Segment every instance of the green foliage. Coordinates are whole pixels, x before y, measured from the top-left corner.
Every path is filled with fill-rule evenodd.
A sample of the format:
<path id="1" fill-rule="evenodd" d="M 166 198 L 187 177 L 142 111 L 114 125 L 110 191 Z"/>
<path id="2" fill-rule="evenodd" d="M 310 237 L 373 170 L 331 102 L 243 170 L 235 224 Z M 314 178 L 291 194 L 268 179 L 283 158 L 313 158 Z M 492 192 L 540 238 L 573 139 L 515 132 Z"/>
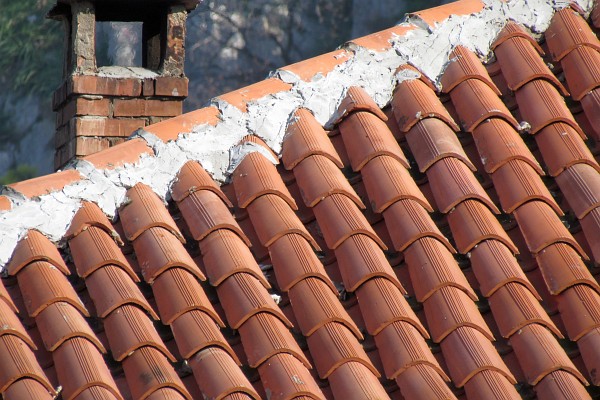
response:
<path id="1" fill-rule="evenodd" d="M 0 186 L 29 179 L 37 176 L 38 172 L 36 167 L 27 164 L 23 164 L 9 170 L 2 176 L 0 176 Z"/>
<path id="2" fill-rule="evenodd" d="M 61 77 L 62 55 L 62 38 L 64 34 L 60 23 L 44 18 L 51 4 L 46 0 L 0 0 L 0 74 L 0 84 L 3 88 L 26 94 L 38 94 L 42 96 L 48 96 L 57 87 Z"/>

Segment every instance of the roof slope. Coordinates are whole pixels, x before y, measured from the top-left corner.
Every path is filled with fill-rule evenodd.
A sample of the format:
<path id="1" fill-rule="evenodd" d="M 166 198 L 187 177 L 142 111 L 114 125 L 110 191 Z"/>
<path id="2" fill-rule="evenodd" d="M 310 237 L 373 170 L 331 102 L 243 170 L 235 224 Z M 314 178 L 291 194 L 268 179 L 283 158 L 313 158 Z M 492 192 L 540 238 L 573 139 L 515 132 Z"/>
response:
<path id="1" fill-rule="evenodd" d="M 178 137 L 203 125 L 213 134 L 226 134 L 234 115 L 261 129 L 275 128 L 282 116 L 257 120 L 257 103 L 296 104 L 283 94 L 301 87 L 273 78 L 225 96 L 213 106 L 152 126 L 146 135 L 89 158 L 75 169 L 15 185 L 4 215 L 35 216 L 33 203 L 68 227 L 59 235 L 66 248 L 60 249 L 30 224 L 17 244 L 0 285 L 0 392 L 8 399 L 49 399 L 60 389 L 64 399 L 299 398 L 415 399 L 454 398 L 597 398 L 600 325 L 600 290 L 594 265 L 600 261 L 600 172 L 595 147 L 600 84 L 597 64 L 600 41 L 575 6 L 555 13 L 540 45 L 522 25 L 510 21 L 491 44 L 496 60 L 484 66 L 474 52 L 458 44 L 448 51 L 438 94 L 432 81 L 411 65 L 399 67 L 390 106 L 382 108 L 371 88 L 350 85 L 327 116 L 329 131 L 312 106 L 294 107 L 281 135 L 226 137 L 234 148 L 226 158 L 231 180 L 221 185 L 209 175 L 223 159 L 213 155 L 199 161 L 182 159 L 182 148 L 211 144 L 204 131 Z M 341 50 L 282 71 L 313 73 L 344 64 L 348 53 Z M 476 12 L 481 3 L 465 2 L 426 12 L 419 21 L 432 24 L 460 7 Z M 383 46 L 402 26 L 355 41 L 361 45 Z M 84 192 L 97 191 L 99 202 L 81 201 Z M 116 204 L 118 219 L 111 223 L 104 213 Z M 170 197 L 166 205 L 157 193 L 165 187 Z M 302 96 L 320 93 L 304 86 Z M 171 184 L 170 170 L 178 170 Z"/>

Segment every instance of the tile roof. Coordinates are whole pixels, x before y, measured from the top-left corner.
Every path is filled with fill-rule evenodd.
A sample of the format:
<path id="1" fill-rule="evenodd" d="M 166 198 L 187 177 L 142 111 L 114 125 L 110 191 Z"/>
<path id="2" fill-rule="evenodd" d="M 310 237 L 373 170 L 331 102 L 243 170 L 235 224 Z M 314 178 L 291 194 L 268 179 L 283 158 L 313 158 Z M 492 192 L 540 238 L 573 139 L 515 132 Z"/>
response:
<path id="1" fill-rule="evenodd" d="M 234 166 L 229 183 L 217 184 L 203 166 L 211 160 L 182 162 L 166 204 L 143 178 L 108 196 L 124 197 L 115 223 L 110 221 L 97 203 L 85 201 L 75 207 L 62 197 L 66 211 L 55 218 L 70 216 L 60 248 L 34 228 L 20 239 L 0 283 L 0 394 L 6 399 L 51 399 L 59 392 L 63 399 L 209 399 L 433 398 L 598 398 L 600 346 L 600 288 L 596 266 L 600 259 L 600 182 L 596 123 L 600 82 L 595 61 L 600 44 L 591 26 L 573 7 L 555 13 L 541 46 L 519 23 L 508 23 L 492 46 L 496 58 L 485 66 L 467 47 L 458 46 L 451 52 L 440 92 L 414 67 L 401 67 L 401 72 L 417 79 L 399 79 L 390 106 L 382 110 L 367 92 L 355 85 L 340 102 L 332 129 L 327 131 L 308 108 L 293 110 L 277 166 L 266 142 L 252 135 L 241 140 L 255 150 Z M 19 210 L 18 200 L 60 190 L 76 190 L 81 170 L 70 170 L 12 185 L 12 195 L 0 197 L 0 210 Z M 140 137 L 88 158 L 91 168 L 119 174 L 118 166 L 153 152 L 152 144 Z M 220 110 L 212 106 L 147 128 L 165 142 L 203 122 L 218 127 Z M 255 99 L 292 86 L 274 78 L 220 98 L 247 112 Z M 482 2 L 468 1 L 417 14 L 429 26 L 463 6 L 467 13 L 481 11 Z M 338 51 L 287 69 L 313 74 L 343 62 Z M 356 41 L 381 49 L 404 25 Z"/>

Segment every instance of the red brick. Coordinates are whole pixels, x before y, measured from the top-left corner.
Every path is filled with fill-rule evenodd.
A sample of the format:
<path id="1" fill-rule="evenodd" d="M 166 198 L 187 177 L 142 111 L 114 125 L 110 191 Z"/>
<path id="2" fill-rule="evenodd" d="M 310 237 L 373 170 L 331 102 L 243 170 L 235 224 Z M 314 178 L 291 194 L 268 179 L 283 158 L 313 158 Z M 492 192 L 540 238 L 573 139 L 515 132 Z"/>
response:
<path id="1" fill-rule="evenodd" d="M 89 136 L 112 137 L 129 137 L 134 131 L 147 125 L 147 120 L 142 118 L 134 119 L 87 118 L 83 118 L 77 117 L 71 125 L 71 129 L 76 134 L 73 136 Z"/>
<path id="2" fill-rule="evenodd" d="M 76 156 L 81 157 L 96 153 L 123 142 L 126 139 L 122 138 L 110 138 L 106 137 L 102 138 L 90 137 L 76 137 Z"/>
<path id="3" fill-rule="evenodd" d="M 57 113 L 57 127 L 64 125 L 72 118 L 75 116 L 99 116 L 104 117 L 109 116 L 110 110 L 110 100 L 102 98 L 93 99 L 81 97 L 77 97 L 68 102 L 64 107 L 60 108 Z"/>
<path id="4" fill-rule="evenodd" d="M 70 92 L 77 94 L 108 95 L 117 96 L 140 96 L 142 92 L 142 84 L 140 80 L 135 78 L 102 77 L 91 75 L 73 75 L 71 78 Z"/>
<path id="5" fill-rule="evenodd" d="M 116 117 L 125 117 L 148 116 L 163 117 L 176 116 L 182 114 L 182 101 L 168 101 L 149 99 L 150 100 L 140 99 L 115 99 L 113 103 L 113 115 Z"/>
<path id="6" fill-rule="evenodd" d="M 189 80 L 185 77 L 157 77 L 155 85 L 155 94 L 158 96 L 181 97 L 188 97 L 188 86 Z"/>
<path id="7" fill-rule="evenodd" d="M 57 90 L 53 93 L 52 106 L 53 111 L 56 111 L 59 107 L 61 105 L 65 102 L 68 96 L 68 86 L 67 81 L 64 81 Z"/>
<path id="8" fill-rule="evenodd" d="M 154 79 L 150 78 L 147 78 L 143 80 L 142 96 L 154 96 L 155 92 L 154 85 Z"/>

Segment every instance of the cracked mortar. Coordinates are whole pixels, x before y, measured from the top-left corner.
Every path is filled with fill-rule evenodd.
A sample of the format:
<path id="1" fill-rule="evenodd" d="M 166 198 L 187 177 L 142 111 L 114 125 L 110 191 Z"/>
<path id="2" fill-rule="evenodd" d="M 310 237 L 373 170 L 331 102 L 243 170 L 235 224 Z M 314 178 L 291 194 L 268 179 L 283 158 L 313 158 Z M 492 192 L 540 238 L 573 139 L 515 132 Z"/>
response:
<path id="1" fill-rule="evenodd" d="M 439 86 L 439 79 L 447 63 L 449 54 L 458 45 L 466 46 L 484 59 L 488 57 L 492 43 L 507 21 L 513 20 L 527 27 L 535 36 L 543 33 L 548 27 L 555 10 L 569 6 L 569 1 L 515 0 L 505 2 L 498 0 L 486 0 L 484 9 L 478 13 L 462 16 L 454 15 L 430 28 L 418 16 L 407 18 L 403 24 L 414 28 L 402 36 L 391 39 L 392 48 L 382 52 L 376 52 L 350 43 L 343 48 L 353 56 L 326 75 L 318 73 L 307 83 L 291 72 L 279 69 L 271 74 L 292 86 L 291 90 L 267 95 L 247 104 L 247 113 L 217 98 L 210 103 L 221 111 L 221 122 L 214 126 L 206 124 L 196 126 L 189 132 L 181 132 L 177 140 L 165 143 L 151 134 L 142 130 L 135 134 L 145 139 L 154 151 L 154 156 L 144 155 L 135 163 L 110 170 L 101 170 L 82 160 L 76 162 L 73 167 L 82 175 L 82 180 L 68 185 L 61 190 L 29 200 L 9 189 L 2 192 L 12 200 L 12 209 L 0 214 L 0 272 L 9 260 L 18 241 L 30 229 L 37 229 L 56 243 L 60 241 L 83 200 L 95 202 L 110 217 L 114 217 L 119 206 L 126 202 L 126 190 L 139 182 L 147 184 L 166 201 L 170 198 L 169 189 L 179 170 L 187 160 L 197 160 L 218 181 L 225 182 L 244 157 L 251 152 L 260 151 L 273 162 L 277 162 L 267 150 L 253 143 L 239 143 L 244 136 L 251 134 L 261 137 L 275 153 L 280 153 L 286 127 L 294 111 L 300 107 L 308 108 L 320 123 L 329 128 L 338 118 L 337 109 L 349 86 L 362 86 L 381 108 L 387 105 L 397 82 L 417 78 L 414 73 L 394 73 L 399 66 L 409 62 L 420 70 Z M 578 5 L 587 13 L 591 11 L 593 0 L 577 0 Z"/>

